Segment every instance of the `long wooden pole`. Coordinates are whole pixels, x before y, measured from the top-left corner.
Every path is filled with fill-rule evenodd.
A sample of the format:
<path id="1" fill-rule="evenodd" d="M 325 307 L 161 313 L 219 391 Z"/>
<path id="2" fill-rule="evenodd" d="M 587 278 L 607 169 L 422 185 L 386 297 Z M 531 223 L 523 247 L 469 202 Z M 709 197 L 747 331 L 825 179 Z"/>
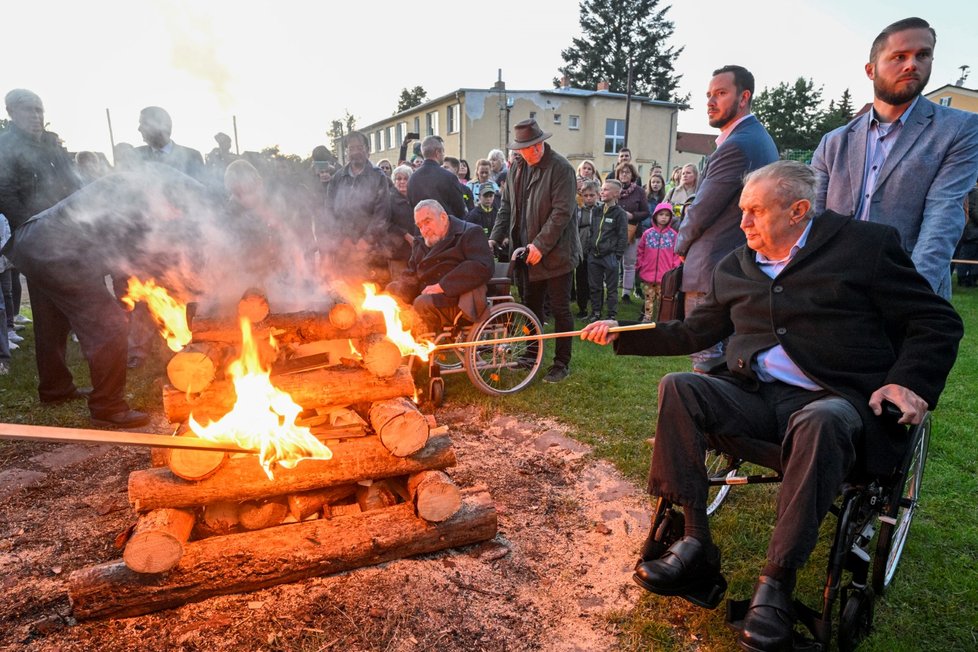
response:
<path id="1" fill-rule="evenodd" d="M 248 452 L 257 453 L 258 451 L 243 448 L 231 443 L 217 443 L 195 437 L 178 437 L 156 434 L 84 429 L 65 428 L 19 424 L 0 423 L 0 439 L 20 439 L 68 443 L 95 443 L 115 445 L 129 445 L 231 452 Z"/>
<path id="2" fill-rule="evenodd" d="M 546 340 L 565 337 L 579 336 L 584 330 L 576 330 L 578 331 L 546 333 L 535 335 L 513 337 L 460 342 L 450 344 L 436 345 L 432 351 L 495 345 L 500 344 L 522 342 L 534 340 Z M 644 330 L 655 328 L 656 322 L 649 322 L 609 328 L 608 332 L 613 333 Z"/>

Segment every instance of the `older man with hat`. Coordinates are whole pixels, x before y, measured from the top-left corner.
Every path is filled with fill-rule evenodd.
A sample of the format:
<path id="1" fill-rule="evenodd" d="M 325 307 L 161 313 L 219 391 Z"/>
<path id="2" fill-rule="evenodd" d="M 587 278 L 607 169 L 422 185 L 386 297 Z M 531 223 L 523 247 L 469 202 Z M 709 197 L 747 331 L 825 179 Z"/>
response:
<path id="1" fill-rule="evenodd" d="M 507 146 L 521 155 L 511 168 L 489 244 L 508 242 L 517 261 L 525 257 L 527 279 L 523 301 L 543 322 L 543 303 L 548 294 L 556 332 L 573 331 L 573 317 L 570 307 L 570 299 L 573 273 L 581 257 L 581 247 L 576 224 L 572 218 L 573 209 L 576 205 L 576 183 L 575 170 L 568 161 L 544 142 L 552 135 L 542 131 L 534 118 L 518 123 L 514 129 L 514 140 Z M 543 382 L 557 383 L 569 376 L 572 345 L 572 338 L 557 338 L 554 361 Z"/>

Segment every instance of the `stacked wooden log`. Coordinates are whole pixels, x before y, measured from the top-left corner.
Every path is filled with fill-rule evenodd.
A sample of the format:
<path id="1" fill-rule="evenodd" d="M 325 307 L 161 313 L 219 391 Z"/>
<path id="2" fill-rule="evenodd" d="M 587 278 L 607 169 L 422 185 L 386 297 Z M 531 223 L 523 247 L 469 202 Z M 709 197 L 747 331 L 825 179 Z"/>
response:
<path id="1" fill-rule="evenodd" d="M 271 478 L 255 455 L 173 449 L 153 451 L 153 468 L 132 472 L 129 478 L 129 498 L 137 516 L 120 560 L 74 571 L 68 581 L 75 618 L 129 617 L 224 594 L 236 593 L 494 538 L 497 518 L 486 488 L 460 490 L 443 470 L 457 463 L 447 428 L 437 426 L 433 417 L 423 415 L 411 399 L 415 389 L 411 374 L 386 344 L 382 319 L 335 307 L 330 313 L 267 314 L 254 329 L 300 345 L 316 343 L 310 356 L 273 360 L 272 382 L 305 408 L 297 420 L 332 450 L 331 460 L 303 460 L 292 468 L 274 467 Z M 235 402 L 233 386 L 221 376 L 241 337 L 232 320 L 195 320 L 194 341 L 181 362 L 167 366 L 171 386 L 164 390 L 164 407 L 170 420 L 184 422 L 192 411 L 196 420 L 224 415 Z M 253 316 L 262 313 L 262 302 L 251 295 L 246 308 Z M 374 367 L 355 357 L 353 351 L 378 358 Z M 174 435 L 188 435 L 185 424 Z"/>

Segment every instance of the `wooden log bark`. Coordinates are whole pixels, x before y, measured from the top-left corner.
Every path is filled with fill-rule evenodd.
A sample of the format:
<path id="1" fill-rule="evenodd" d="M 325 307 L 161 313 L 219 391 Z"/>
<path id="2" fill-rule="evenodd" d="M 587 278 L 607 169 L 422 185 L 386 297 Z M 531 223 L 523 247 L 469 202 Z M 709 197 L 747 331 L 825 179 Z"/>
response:
<path id="1" fill-rule="evenodd" d="M 293 518 L 300 521 L 330 504 L 354 495 L 357 491 L 358 484 L 349 484 L 287 495 L 289 511 Z"/>
<path id="2" fill-rule="evenodd" d="M 137 573 L 150 574 L 165 572 L 176 566 L 182 556 L 195 522 L 195 515 L 192 510 L 165 508 L 160 508 L 141 515 L 127 544 L 123 556 L 123 561 L 128 568 Z"/>
<path id="3" fill-rule="evenodd" d="M 75 570 L 68 579 L 68 591 L 75 619 L 137 616 L 202 600 L 218 595 L 248 592 L 283 583 L 343 572 L 360 567 L 470 544 L 494 538 L 497 530 L 497 516 L 488 490 L 478 488 L 464 492 L 463 506 L 454 517 L 442 523 L 432 524 L 417 518 L 408 503 L 355 515 L 314 520 L 244 533 L 206 539 L 188 544 L 181 562 L 165 576 L 154 577 L 152 581 L 128 569 L 121 560 Z"/>
<path id="4" fill-rule="evenodd" d="M 389 507 L 397 503 L 397 498 L 393 491 L 388 487 L 385 481 L 376 481 L 367 486 L 359 486 L 357 490 L 357 502 L 362 511 L 367 511 Z"/>
<path id="5" fill-rule="evenodd" d="M 238 317 L 246 317 L 251 324 L 257 324 L 263 321 L 268 315 L 270 311 L 268 300 L 263 290 L 256 288 L 250 288 L 244 292 L 238 303 L 237 310 Z"/>
<path id="6" fill-rule="evenodd" d="M 288 374 L 271 377 L 273 385 L 290 395 L 294 401 L 304 408 L 344 406 L 359 402 L 375 401 L 401 396 L 413 396 L 415 391 L 414 383 L 408 368 L 402 367 L 393 375 L 387 378 L 379 378 L 365 369 L 359 368 L 339 368 L 319 369 L 297 374 Z M 163 405 L 166 416 L 172 422 L 186 421 L 192 411 L 199 422 L 209 419 L 216 420 L 231 410 L 236 399 L 233 384 L 224 380 L 214 382 L 200 394 L 189 395 L 169 386 L 163 388 Z"/>
<path id="7" fill-rule="evenodd" d="M 425 471 L 410 475 L 406 482 L 406 490 L 418 516 L 430 522 L 439 522 L 449 519 L 461 506 L 461 494 L 459 489 L 447 474 L 441 471 Z"/>
<path id="8" fill-rule="evenodd" d="M 222 343 L 210 342 L 190 343 L 173 356 L 167 364 L 166 371 L 168 379 L 171 385 L 182 392 L 199 392 L 206 388 L 222 371 L 228 354 L 234 349 Z"/>
<path id="9" fill-rule="evenodd" d="M 310 311 L 292 313 L 270 314 L 261 323 L 254 325 L 256 339 L 266 339 L 271 331 L 280 343 L 298 344 L 323 340 L 346 338 L 360 338 L 377 333 L 386 334 L 386 327 L 381 314 L 373 311 L 365 312 L 359 315 L 353 324 L 344 329 L 336 325 L 330 319 L 330 314 Z M 195 318 L 191 325 L 193 342 L 214 341 L 238 344 L 241 340 L 240 326 L 236 319 L 218 318 Z"/>
<path id="10" fill-rule="evenodd" d="M 279 525 L 289 512 L 288 504 L 285 496 L 272 497 L 246 501 L 239 506 L 238 516 L 241 526 L 248 530 L 256 530 Z"/>
<path id="11" fill-rule="evenodd" d="M 138 513 L 162 507 L 183 507 L 204 505 L 220 501 L 240 501 L 354 483 L 363 480 L 401 476 L 428 469 L 441 469 L 456 465 L 456 461 L 450 438 L 444 435 L 431 438 L 425 448 L 410 457 L 395 457 L 382 445 L 377 437 L 364 437 L 331 443 L 333 458 L 329 460 L 304 460 L 293 469 L 276 467 L 274 480 L 269 479 L 254 455 L 231 459 L 220 472 L 199 482 L 188 482 L 177 477 L 164 468 L 133 471 L 129 477 L 129 499 Z"/>
<path id="12" fill-rule="evenodd" d="M 382 443 L 393 455 L 401 457 L 412 454 L 423 448 L 428 440 L 430 428 L 427 420 L 414 403 L 402 395 L 396 398 L 373 402 L 369 411 L 369 420 L 374 430 L 380 437 Z"/>

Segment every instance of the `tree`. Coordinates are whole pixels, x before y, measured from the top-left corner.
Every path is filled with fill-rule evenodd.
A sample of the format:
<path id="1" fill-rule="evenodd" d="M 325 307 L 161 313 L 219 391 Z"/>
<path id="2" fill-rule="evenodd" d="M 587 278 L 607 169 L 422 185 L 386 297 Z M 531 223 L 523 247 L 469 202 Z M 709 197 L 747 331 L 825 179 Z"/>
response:
<path id="1" fill-rule="evenodd" d="M 847 87 L 843 93 L 837 106 L 834 100 L 830 101 L 828 108 L 822 117 L 819 127 L 819 132 L 823 135 L 839 127 L 846 125 L 853 118 L 854 112 L 851 99 L 851 95 Z"/>
<path id="2" fill-rule="evenodd" d="M 410 109 L 423 103 L 427 100 L 427 93 L 423 87 L 416 85 L 413 89 L 403 88 L 401 92 L 397 107 L 394 114 Z"/>
<path id="3" fill-rule="evenodd" d="M 675 61 L 684 49 L 668 46 L 667 41 L 674 33 L 674 23 L 666 18 L 670 6 L 658 10 L 659 0 L 581 0 L 579 13 L 582 36 L 572 39 L 572 45 L 561 52 L 565 65 L 558 70 L 568 77 L 572 85 L 583 88 L 596 88 L 599 82 L 607 81 L 612 92 L 627 93 L 628 72 L 631 63 L 633 93 L 665 101 L 688 102 L 689 96 L 677 97 L 675 93 L 682 76 L 674 74 Z M 560 87 L 560 80 L 554 78 L 554 87 Z"/>
<path id="4" fill-rule="evenodd" d="M 822 135 L 823 113 L 821 108 L 822 86 L 816 89 L 812 80 L 799 77 L 793 84 L 783 82 L 773 89 L 764 88 L 752 101 L 752 111 L 758 119 L 767 129 L 780 151 L 789 149 L 810 150 L 817 146 Z"/>
<path id="5" fill-rule="evenodd" d="M 330 124 L 330 128 L 327 133 L 331 143 L 334 143 L 337 150 L 342 149 L 341 139 L 347 134 L 356 130 L 356 118 L 347 109 L 345 115 L 341 118 L 332 120 Z M 333 151 L 334 156 L 338 159 L 340 158 L 338 151 Z"/>

